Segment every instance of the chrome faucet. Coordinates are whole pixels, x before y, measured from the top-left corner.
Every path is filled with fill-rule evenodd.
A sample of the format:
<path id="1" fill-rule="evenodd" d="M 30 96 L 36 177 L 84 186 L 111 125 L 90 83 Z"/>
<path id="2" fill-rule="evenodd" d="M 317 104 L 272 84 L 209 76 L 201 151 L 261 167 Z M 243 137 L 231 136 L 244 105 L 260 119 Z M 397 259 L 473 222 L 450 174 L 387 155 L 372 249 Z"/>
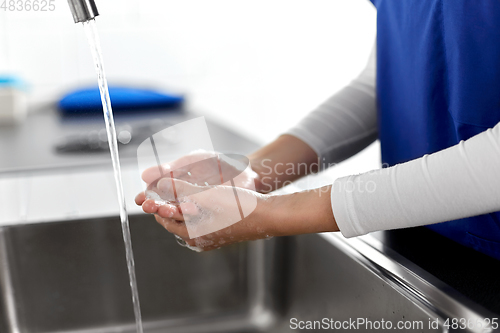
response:
<path id="1" fill-rule="evenodd" d="M 68 0 L 69 5 L 74 19 L 75 23 L 85 22 L 99 15 L 97 8 L 95 4 L 94 0 Z"/>

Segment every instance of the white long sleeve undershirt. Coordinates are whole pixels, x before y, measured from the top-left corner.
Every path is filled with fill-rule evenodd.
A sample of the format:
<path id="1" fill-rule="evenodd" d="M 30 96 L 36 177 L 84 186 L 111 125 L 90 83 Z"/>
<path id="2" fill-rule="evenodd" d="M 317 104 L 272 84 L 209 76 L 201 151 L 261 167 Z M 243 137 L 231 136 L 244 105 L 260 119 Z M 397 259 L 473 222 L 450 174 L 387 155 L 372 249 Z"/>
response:
<path id="1" fill-rule="evenodd" d="M 495 127 L 447 149 L 392 167 L 337 179 L 332 186 L 331 203 L 335 218 L 340 230 L 345 237 L 353 237 L 376 231 L 410 227 L 438 223 L 493 212 L 500 211 L 500 122 Z M 326 101 L 287 133 L 300 139 L 309 145 L 318 155 L 321 162 L 329 163 L 338 162 L 360 151 L 377 138 L 377 120 L 375 87 L 376 65 L 375 49 L 364 71 L 349 85 Z"/>

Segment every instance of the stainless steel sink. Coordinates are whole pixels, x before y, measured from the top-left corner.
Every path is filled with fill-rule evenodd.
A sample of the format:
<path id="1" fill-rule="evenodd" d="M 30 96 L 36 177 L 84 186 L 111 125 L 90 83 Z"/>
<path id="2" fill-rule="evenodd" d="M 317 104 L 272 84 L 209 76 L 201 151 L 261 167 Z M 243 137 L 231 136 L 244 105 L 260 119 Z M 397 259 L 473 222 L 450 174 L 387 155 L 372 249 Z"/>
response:
<path id="1" fill-rule="evenodd" d="M 309 320 L 363 318 L 396 322 L 400 320 L 421 321 L 426 325 L 420 332 L 444 331 L 427 329 L 428 321 L 444 314 L 474 316 L 469 303 L 461 303 L 444 288 L 423 284 L 393 258 L 381 256 L 374 245 L 362 240 L 348 242 L 333 234 L 300 236 L 239 244 L 207 253 L 195 253 L 177 245 L 174 238 L 166 232 L 148 215 L 131 216 L 131 226 L 139 289 L 146 332 L 291 332 L 290 319 Z M 63 333 L 134 332 L 133 313 L 120 226 L 117 217 L 88 220 L 7 226 L 0 229 L 0 280 L 1 286 L 0 333 Z M 460 312 L 446 312 L 452 303 Z"/>
<path id="2" fill-rule="evenodd" d="M 120 224 L 117 218 L 88 220 L 3 227 L 0 232 L 0 267 L 2 294 L 0 321 L 0 332 L 130 332 L 134 331 L 132 306 Z M 203 332 L 248 331 L 269 328 L 277 318 L 279 292 L 283 259 L 278 247 L 284 240 L 275 240 L 233 245 L 224 249 L 200 254 L 180 247 L 172 236 L 168 233 L 149 216 L 131 216 L 131 227 L 139 290 L 146 332 Z"/>

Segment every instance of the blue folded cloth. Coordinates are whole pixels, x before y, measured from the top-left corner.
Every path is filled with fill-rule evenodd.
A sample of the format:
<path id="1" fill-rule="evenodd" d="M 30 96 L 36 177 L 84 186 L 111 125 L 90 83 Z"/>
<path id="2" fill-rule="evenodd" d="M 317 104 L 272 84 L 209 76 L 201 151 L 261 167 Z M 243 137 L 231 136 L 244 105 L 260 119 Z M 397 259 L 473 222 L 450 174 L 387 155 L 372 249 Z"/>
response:
<path id="1" fill-rule="evenodd" d="M 125 111 L 154 109 L 165 108 L 172 108 L 179 107 L 184 101 L 184 97 L 180 95 L 170 95 L 158 92 L 153 90 L 114 86 L 110 86 L 109 91 L 112 107 L 114 112 Z M 91 113 L 102 112 L 102 107 L 99 89 L 96 87 L 94 88 L 80 89 L 67 94 L 59 101 L 58 106 L 59 110 L 64 114 L 70 114 Z"/>

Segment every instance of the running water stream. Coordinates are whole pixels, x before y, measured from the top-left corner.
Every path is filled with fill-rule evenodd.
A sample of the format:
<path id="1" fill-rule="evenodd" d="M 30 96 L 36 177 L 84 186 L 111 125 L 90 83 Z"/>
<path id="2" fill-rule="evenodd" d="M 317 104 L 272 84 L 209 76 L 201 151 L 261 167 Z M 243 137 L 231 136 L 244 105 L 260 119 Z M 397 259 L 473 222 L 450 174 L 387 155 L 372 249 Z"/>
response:
<path id="1" fill-rule="evenodd" d="M 107 82 L 106 80 L 99 40 L 96 25 L 94 19 L 92 19 L 83 23 L 84 29 L 90 46 L 96 69 L 103 110 L 107 133 L 108 140 L 112 161 L 117 192 L 120 210 L 120 216 L 122 229 L 126 252 L 126 259 L 127 263 L 135 317 L 137 333 L 143 333 L 141 313 L 137 284 L 135 272 L 135 268 L 128 217 L 123 187 L 119 158 L 117 140 L 117 135 L 114 122 Z"/>

